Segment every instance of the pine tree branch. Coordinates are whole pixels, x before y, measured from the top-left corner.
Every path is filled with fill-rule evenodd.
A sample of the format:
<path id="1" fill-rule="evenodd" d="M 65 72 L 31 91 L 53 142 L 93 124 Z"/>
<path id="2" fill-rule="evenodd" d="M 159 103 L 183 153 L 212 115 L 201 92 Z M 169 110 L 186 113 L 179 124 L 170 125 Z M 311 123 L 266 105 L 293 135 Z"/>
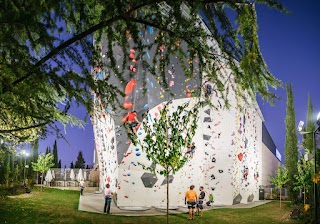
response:
<path id="1" fill-rule="evenodd" d="M 13 132 L 26 130 L 30 129 L 44 126 L 52 122 L 43 122 L 45 123 L 41 123 L 34 125 L 26 127 L 21 127 L 13 129 L 0 130 L 0 133 L 11 133 Z"/>
<path id="2" fill-rule="evenodd" d="M 96 25 L 77 35 L 63 43 L 57 47 L 55 48 L 44 57 L 40 60 L 34 65 L 34 68 L 37 68 L 44 64 L 45 62 L 54 56 L 58 54 L 58 53 L 72 44 L 85 37 L 100 29 L 110 25 L 121 18 L 119 15 L 108 20 L 101 22 Z M 16 80 L 11 85 L 15 85 L 23 81 L 29 77 L 33 74 L 33 71 L 30 71 L 30 72 Z"/>
<path id="3" fill-rule="evenodd" d="M 79 34 L 73 37 L 68 40 L 52 50 L 44 57 L 40 60 L 34 65 L 34 69 L 38 68 L 51 58 L 56 55 L 61 51 L 68 47 L 74 43 L 82 39 L 100 29 L 110 26 L 115 22 L 123 18 L 123 15 L 129 15 L 133 12 L 141 8 L 151 4 L 157 4 L 162 1 L 156 0 L 158 1 L 148 1 L 131 9 L 130 9 L 122 15 L 118 15 L 111 18 L 105 21 L 103 21 L 86 30 Z M 15 85 L 23 81 L 28 78 L 34 74 L 33 71 L 35 70 L 32 70 L 25 75 L 16 80 L 11 85 Z"/>

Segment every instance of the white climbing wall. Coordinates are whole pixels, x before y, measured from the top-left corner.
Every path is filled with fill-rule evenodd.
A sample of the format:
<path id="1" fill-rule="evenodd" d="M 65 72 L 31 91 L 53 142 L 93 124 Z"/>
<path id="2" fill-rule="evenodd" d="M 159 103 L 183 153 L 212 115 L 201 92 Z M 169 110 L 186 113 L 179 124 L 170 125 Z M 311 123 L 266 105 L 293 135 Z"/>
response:
<path id="1" fill-rule="evenodd" d="M 110 183 L 111 187 L 115 189 L 117 184 L 118 170 L 117 153 L 115 133 L 115 127 L 113 118 L 105 111 L 103 107 L 100 103 L 96 103 L 94 116 L 91 119 L 93 125 L 95 142 L 95 148 L 97 155 L 100 173 L 100 182 L 99 186 L 101 191 L 106 183 Z"/>
<path id="2" fill-rule="evenodd" d="M 118 199 L 118 206 L 166 206 L 166 181 L 164 177 L 159 174 L 154 174 L 147 171 L 143 170 L 139 163 L 149 166 L 152 166 L 151 162 L 146 159 L 144 151 L 143 153 L 139 146 L 130 145 L 128 150 L 119 166 Z M 194 157 L 186 164 L 184 168 L 175 174 L 170 185 L 170 205 L 173 206 L 182 205 L 184 202 L 184 194 L 187 188 L 192 184 L 199 186 L 204 184 L 204 154 L 202 142 L 202 127 L 200 126 L 194 139 L 197 148 Z M 155 117 L 159 116 L 163 103 L 150 110 L 148 117 L 151 116 L 151 120 Z M 179 105 L 190 99 L 183 99 L 181 100 L 175 100 L 169 105 L 171 110 L 175 108 Z M 143 138 L 142 126 L 137 133 L 139 138 Z M 155 169 L 159 170 L 159 165 L 155 165 Z"/>
<path id="3" fill-rule="evenodd" d="M 261 173 L 260 159 L 261 143 L 261 126 L 262 120 L 260 116 L 260 112 L 252 105 L 241 102 L 242 110 L 238 109 L 234 107 L 236 101 L 235 97 L 231 102 L 233 106 L 229 110 L 213 109 L 208 106 L 201 109 L 199 120 L 198 129 L 194 138 L 197 147 L 195 155 L 181 170 L 174 175 L 170 188 L 170 206 L 176 206 L 183 205 L 184 201 L 184 194 L 190 185 L 194 184 L 197 190 L 201 185 L 205 187 L 205 191 L 214 195 L 216 204 L 227 204 L 246 203 L 251 201 L 258 200 L 258 187 L 259 178 L 257 174 Z M 154 175 L 148 171 L 143 170 L 139 163 L 151 166 L 151 162 L 146 159 L 145 155 L 138 146 L 130 145 L 128 151 L 125 155 L 119 166 L 118 185 L 118 206 L 166 206 L 166 186 L 164 177 L 158 174 Z M 150 110 L 148 116 L 155 117 L 159 115 L 159 106 Z M 175 100 L 170 105 L 171 109 L 189 99 L 183 99 Z M 142 126 L 138 132 L 138 138 L 143 138 Z M 212 98 L 212 102 L 217 104 L 217 99 Z"/>
<path id="4" fill-rule="evenodd" d="M 200 91 L 202 79 L 206 79 L 206 74 L 200 74 L 198 62 L 195 58 L 193 64 L 194 70 L 193 77 L 186 77 L 177 55 L 171 55 L 165 73 L 166 80 L 169 86 L 166 90 L 160 83 L 161 77 L 150 73 L 141 63 L 153 65 L 153 58 L 156 52 L 165 54 L 166 45 L 144 49 L 144 54 L 136 54 L 134 43 L 128 31 L 128 42 L 131 49 L 123 50 L 118 45 L 113 45 L 113 51 L 118 68 L 127 83 L 122 83 L 114 73 L 106 68 L 95 68 L 96 80 L 103 80 L 108 73 L 108 81 L 123 90 L 124 96 L 119 96 L 119 102 L 124 104 L 110 115 L 110 108 L 99 101 L 99 97 L 95 95 L 95 111 L 92 115 L 97 153 L 101 175 L 101 190 L 107 181 L 111 183 L 112 188 L 118 191 L 118 206 L 166 206 L 166 184 L 163 176 L 143 170 L 139 163 L 159 169 L 158 165 L 152 165 L 138 146 L 134 146 L 127 137 L 125 128 L 120 121 L 128 111 L 136 110 L 141 122 L 142 116 L 146 114 L 147 119 L 152 119 L 160 114 L 159 110 L 165 101 L 174 98 L 169 110 L 171 110 L 188 100 L 193 100 L 192 96 Z M 212 193 L 215 199 L 215 204 L 223 204 L 227 205 L 248 202 L 258 200 L 258 191 L 262 166 L 262 124 L 263 118 L 256 102 L 252 102 L 249 98 L 245 101 L 236 97 L 232 89 L 226 90 L 228 100 L 231 106 L 228 110 L 224 108 L 222 97 L 214 90 L 209 100 L 215 107 L 204 106 L 199 112 L 198 128 L 193 140 L 197 147 L 194 158 L 190 159 L 186 165 L 170 179 L 170 206 L 184 205 L 184 193 L 193 183 L 198 191 L 199 186 L 204 186 L 207 196 Z M 159 32 L 149 25 L 139 33 L 142 43 L 151 45 L 155 40 Z M 227 65 L 221 65 L 222 59 L 219 64 L 220 71 L 219 78 L 225 79 L 227 88 L 235 84 Z M 106 39 L 101 42 L 102 55 L 108 52 Z M 216 42 L 207 40 L 219 56 L 220 51 Z M 130 67 L 122 70 L 121 65 L 125 59 Z M 137 134 L 139 138 L 144 138 L 141 126 Z M 103 63 L 109 63 L 107 57 L 103 57 Z M 177 42 L 177 46 L 186 46 L 185 43 Z M 109 101 L 104 99 L 105 104 Z M 188 58 L 186 63 L 190 63 Z M 168 89 L 173 95 L 168 93 Z"/>

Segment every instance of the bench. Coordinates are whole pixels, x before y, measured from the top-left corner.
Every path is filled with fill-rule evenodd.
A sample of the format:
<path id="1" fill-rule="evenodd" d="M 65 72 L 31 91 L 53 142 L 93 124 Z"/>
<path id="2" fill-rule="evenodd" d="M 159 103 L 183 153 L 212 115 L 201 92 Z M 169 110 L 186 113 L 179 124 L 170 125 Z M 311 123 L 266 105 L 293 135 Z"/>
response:
<path id="1" fill-rule="evenodd" d="M 291 212 L 290 217 L 293 219 L 299 219 L 300 214 L 300 210 L 302 209 L 299 208 L 294 208 Z"/>

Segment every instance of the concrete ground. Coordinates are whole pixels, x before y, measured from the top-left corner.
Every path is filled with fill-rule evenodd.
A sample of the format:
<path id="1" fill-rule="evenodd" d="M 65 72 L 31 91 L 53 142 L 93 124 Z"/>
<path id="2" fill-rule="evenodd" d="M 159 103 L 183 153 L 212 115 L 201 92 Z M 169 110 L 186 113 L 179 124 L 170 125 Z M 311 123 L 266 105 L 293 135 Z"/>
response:
<path id="1" fill-rule="evenodd" d="M 157 208 L 153 207 L 149 208 L 145 207 L 124 207 L 120 208 L 116 206 L 114 202 L 112 201 L 110 212 L 112 215 L 131 216 L 145 216 L 162 215 L 166 215 L 166 208 Z M 84 196 L 80 196 L 78 210 L 99 213 L 103 213 L 104 203 L 104 197 L 102 193 L 94 192 L 84 192 Z M 213 209 L 228 208 L 250 208 L 265 204 L 271 201 L 263 201 L 257 201 L 246 204 L 228 205 L 214 205 L 209 207 L 204 205 L 204 211 Z M 169 210 L 170 214 L 175 214 L 186 213 L 188 212 L 187 205 L 182 207 L 175 208 Z"/>

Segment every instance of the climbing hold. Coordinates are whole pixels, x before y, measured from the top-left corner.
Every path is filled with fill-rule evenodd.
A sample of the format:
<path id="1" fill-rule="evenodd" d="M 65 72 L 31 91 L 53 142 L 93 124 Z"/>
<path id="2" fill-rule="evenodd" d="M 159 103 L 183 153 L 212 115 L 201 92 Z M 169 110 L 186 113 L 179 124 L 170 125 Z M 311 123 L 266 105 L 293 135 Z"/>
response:
<path id="1" fill-rule="evenodd" d="M 125 109 L 129 109 L 133 107 L 135 105 L 131 102 L 125 102 L 124 101 L 123 106 Z"/>
<path id="2" fill-rule="evenodd" d="M 243 157 L 243 153 L 239 153 L 238 156 L 239 161 L 242 161 Z"/>
<path id="3" fill-rule="evenodd" d="M 135 86 L 136 85 L 136 81 L 137 80 L 133 79 L 131 81 L 130 80 L 126 86 L 125 90 L 125 94 L 130 94 Z"/>

